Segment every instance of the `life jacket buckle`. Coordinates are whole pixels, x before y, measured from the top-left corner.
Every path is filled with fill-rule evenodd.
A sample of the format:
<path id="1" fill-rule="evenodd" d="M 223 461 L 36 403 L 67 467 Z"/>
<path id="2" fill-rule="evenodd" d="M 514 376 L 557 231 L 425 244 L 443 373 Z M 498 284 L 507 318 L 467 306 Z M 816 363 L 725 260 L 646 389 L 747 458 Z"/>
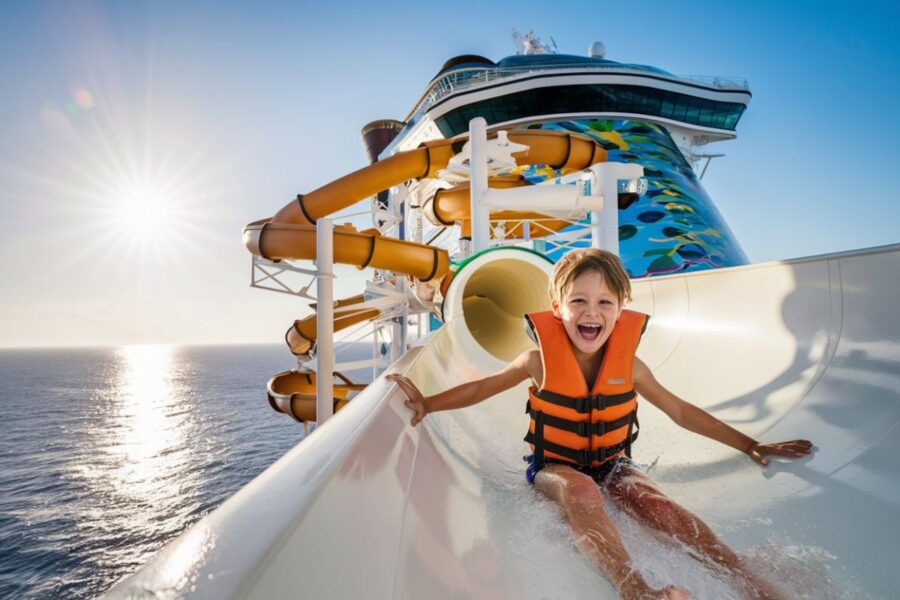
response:
<path id="1" fill-rule="evenodd" d="M 592 410 L 594 403 L 594 398 L 590 396 L 586 397 L 580 397 L 574 399 L 574 408 L 576 412 L 581 413 L 588 413 Z"/>
<path id="2" fill-rule="evenodd" d="M 596 454 L 589 449 L 585 449 L 578 452 L 579 462 L 579 466 L 590 467 L 593 461 L 593 454 Z"/>
<path id="3" fill-rule="evenodd" d="M 606 400 L 606 396 L 602 395 L 591 396 L 591 401 L 592 407 L 596 410 L 603 410 L 607 407 Z"/>
<path id="4" fill-rule="evenodd" d="M 576 423 L 576 434 L 582 437 L 589 437 L 591 434 L 591 430 L 590 423 L 586 421 L 581 421 Z"/>

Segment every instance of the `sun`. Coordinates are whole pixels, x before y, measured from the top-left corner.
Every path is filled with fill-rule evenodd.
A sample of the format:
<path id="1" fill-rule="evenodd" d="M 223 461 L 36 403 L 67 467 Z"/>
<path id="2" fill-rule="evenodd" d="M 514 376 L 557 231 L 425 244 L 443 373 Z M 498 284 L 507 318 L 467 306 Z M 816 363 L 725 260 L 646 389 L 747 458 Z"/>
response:
<path id="1" fill-rule="evenodd" d="M 197 250 L 204 235 L 210 207 L 209 174 L 195 158 L 163 149 L 145 148 L 140 143 L 112 137 L 106 146 L 123 149 L 117 152 L 83 153 L 89 158 L 80 168 L 84 183 L 78 191 L 88 201 L 79 207 L 80 236 L 90 238 L 90 243 L 81 247 L 79 256 L 100 256 L 104 263 L 113 261 L 121 265 L 170 265 Z"/>
<path id="2" fill-rule="evenodd" d="M 117 226 L 122 233 L 139 241 L 144 242 L 167 237 L 176 225 L 177 214 L 176 195 L 172 187 L 158 182 L 136 181 L 124 181 L 119 184 L 109 200 Z"/>
<path id="3" fill-rule="evenodd" d="M 61 134 L 54 175 L 35 174 L 33 178 L 46 184 L 49 194 L 59 194 L 67 200 L 61 210 L 68 218 L 64 259 L 72 265 L 89 261 L 99 269 L 111 266 L 143 274 L 140 268 L 181 268 L 189 262 L 185 258 L 210 257 L 209 244 L 224 238 L 215 227 L 221 214 L 217 209 L 226 191 L 221 182 L 231 175 L 223 170 L 220 156 L 201 130 L 194 130 L 153 110 L 143 97 L 137 99 L 127 90 L 109 86 L 87 96 L 87 92 L 77 95 L 75 102 L 93 109 L 78 120 L 72 114 L 65 132 Z"/>

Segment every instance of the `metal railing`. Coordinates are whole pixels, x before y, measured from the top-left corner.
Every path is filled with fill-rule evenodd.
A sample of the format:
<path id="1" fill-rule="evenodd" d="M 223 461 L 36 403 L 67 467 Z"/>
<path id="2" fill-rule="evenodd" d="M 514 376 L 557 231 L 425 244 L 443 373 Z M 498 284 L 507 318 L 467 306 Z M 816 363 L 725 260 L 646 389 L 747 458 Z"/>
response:
<path id="1" fill-rule="evenodd" d="M 721 90 L 748 91 L 750 86 L 745 78 L 734 77 L 686 75 L 675 75 L 650 69 L 643 69 L 632 65 L 620 64 L 610 64 L 599 67 L 576 63 L 525 67 L 490 68 L 476 67 L 454 71 L 443 76 L 430 86 L 407 116 L 406 122 L 411 124 L 417 121 L 435 104 L 451 94 L 494 81 L 535 73 L 562 70 L 578 70 L 599 73 L 612 71 L 639 74 L 650 73 L 676 81 L 684 81 L 698 83 Z"/>

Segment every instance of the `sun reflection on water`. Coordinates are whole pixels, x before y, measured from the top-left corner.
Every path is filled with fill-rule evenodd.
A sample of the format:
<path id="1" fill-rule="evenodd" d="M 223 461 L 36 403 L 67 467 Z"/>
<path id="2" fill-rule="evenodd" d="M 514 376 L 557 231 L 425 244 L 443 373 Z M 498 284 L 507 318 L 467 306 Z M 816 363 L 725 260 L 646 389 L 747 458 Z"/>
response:
<path id="1" fill-rule="evenodd" d="M 110 482 L 120 494 L 143 502 L 163 492 L 160 487 L 179 470 L 179 464 L 186 459 L 185 434 L 190 425 L 189 413 L 182 405 L 183 398 L 175 383 L 173 369 L 174 347 L 163 345 L 139 345 L 119 348 L 120 366 L 118 377 L 117 405 L 113 410 L 108 451 L 119 460 Z M 164 490 L 168 494 L 175 490 Z"/>
<path id="2" fill-rule="evenodd" d="M 198 507 L 203 471 L 192 443 L 200 426 L 196 412 L 192 410 L 192 366 L 179 348 L 167 345 L 137 345 L 121 347 L 116 352 L 107 379 L 107 389 L 97 397 L 96 414 L 99 418 L 88 426 L 88 442 L 83 450 L 86 460 L 74 468 L 75 476 L 88 483 L 96 503 L 88 512 L 92 518 L 78 520 L 87 528 L 98 519 L 103 523 L 99 537 L 144 540 L 111 550 L 117 562 L 138 564 L 159 547 L 159 542 L 182 530 Z"/>

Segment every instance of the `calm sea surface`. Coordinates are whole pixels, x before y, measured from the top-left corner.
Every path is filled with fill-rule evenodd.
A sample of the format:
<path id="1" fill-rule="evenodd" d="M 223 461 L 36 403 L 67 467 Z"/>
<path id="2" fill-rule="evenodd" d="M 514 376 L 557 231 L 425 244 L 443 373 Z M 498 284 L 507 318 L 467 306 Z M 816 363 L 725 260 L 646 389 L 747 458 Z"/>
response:
<path id="1" fill-rule="evenodd" d="M 136 570 L 155 552 L 269 466 L 302 438 L 302 426 L 273 411 L 266 400 L 265 382 L 275 373 L 295 367 L 293 358 L 282 345 L 210 347 L 137 346 L 114 349 L 18 350 L 0 351 L 0 569 L 0 598 L 91 598 L 103 592 L 122 577 Z"/>

